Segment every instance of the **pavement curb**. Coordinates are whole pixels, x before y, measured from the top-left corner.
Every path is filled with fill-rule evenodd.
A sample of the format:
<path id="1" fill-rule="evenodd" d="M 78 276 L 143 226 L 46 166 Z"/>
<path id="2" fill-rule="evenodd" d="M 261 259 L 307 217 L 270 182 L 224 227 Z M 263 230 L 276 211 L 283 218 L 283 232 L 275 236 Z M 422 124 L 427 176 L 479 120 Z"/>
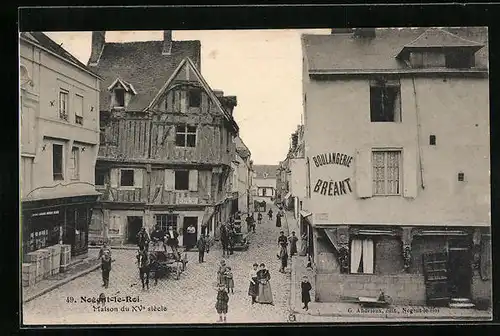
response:
<path id="1" fill-rule="evenodd" d="M 84 270 L 80 272 L 63 279 L 44 289 L 36 293 L 29 296 L 22 301 L 23 304 L 31 301 L 57 288 L 77 278 L 85 275 L 94 271 L 100 267 L 101 266 L 99 263 L 95 265 Z M 113 263 L 116 260 L 112 260 Z"/>

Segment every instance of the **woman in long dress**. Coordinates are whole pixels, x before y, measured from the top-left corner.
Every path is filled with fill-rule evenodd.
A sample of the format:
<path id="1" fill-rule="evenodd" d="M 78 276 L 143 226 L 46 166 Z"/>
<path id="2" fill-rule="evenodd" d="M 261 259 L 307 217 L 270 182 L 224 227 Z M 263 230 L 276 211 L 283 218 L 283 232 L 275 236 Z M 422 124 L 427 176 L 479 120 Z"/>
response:
<path id="1" fill-rule="evenodd" d="M 252 268 L 249 274 L 250 283 L 249 284 L 248 295 L 251 296 L 252 300 L 252 304 L 254 304 L 258 295 L 258 291 L 259 287 L 258 278 L 257 276 L 258 268 L 259 267 L 257 263 L 254 263 Z"/>
<path id="2" fill-rule="evenodd" d="M 270 277 L 270 273 L 266 268 L 264 263 L 261 262 L 259 271 L 257 273 L 257 277 L 259 284 L 258 296 L 256 300 L 258 303 L 269 304 L 273 305 L 273 297 L 270 282 L 269 283 Z"/>

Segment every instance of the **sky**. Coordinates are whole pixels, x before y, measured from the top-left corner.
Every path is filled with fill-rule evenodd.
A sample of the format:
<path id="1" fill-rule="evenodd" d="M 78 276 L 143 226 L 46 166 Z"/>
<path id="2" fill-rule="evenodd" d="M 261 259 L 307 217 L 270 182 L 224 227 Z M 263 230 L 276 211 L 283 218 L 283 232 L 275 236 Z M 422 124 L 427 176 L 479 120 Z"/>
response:
<path id="1" fill-rule="evenodd" d="M 251 152 L 254 164 L 277 164 L 285 158 L 290 144 L 290 136 L 301 122 L 302 106 L 302 54 L 300 40 L 301 34 L 329 34 L 331 29 L 308 29 L 304 30 L 223 30 L 201 31 L 173 31 L 173 40 L 201 40 L 201 72 L 212 89 L 220 89 L 227 95 L 236 95 L 238 104 L 234 111 L 233 115 L 240 128 L 240 136 Z M 81 61 L 86 64 L 90 55 L 91 47 L 91 32 L 47 32 L 46 34 Z M 162 40 L 163 31 L 107 31 L 106 42 L 125 42 L 155 40 Z"/>

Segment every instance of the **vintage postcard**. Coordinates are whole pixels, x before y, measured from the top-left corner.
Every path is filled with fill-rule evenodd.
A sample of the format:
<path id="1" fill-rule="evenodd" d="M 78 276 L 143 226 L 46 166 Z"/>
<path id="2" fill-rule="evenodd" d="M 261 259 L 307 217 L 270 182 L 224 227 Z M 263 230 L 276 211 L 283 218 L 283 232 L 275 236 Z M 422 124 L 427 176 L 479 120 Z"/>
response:
<path id="1" fill-rule="evenodd" d="M 487 27 L 279 29 L 275 30 L 19 32 L 21 231 L 22 325 L 202 324 L 339 322 L 488 321 L 492 319 L 488 33 Z"/>

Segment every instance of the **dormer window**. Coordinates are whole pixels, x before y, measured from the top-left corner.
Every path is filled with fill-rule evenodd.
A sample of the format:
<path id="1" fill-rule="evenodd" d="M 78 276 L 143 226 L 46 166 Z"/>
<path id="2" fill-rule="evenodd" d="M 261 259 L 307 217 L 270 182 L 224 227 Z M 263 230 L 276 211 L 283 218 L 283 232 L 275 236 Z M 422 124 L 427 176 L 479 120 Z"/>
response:
<path id="1" fill-rule="evenodd" d="M 201 103 L 201 89 L 195 88 L 193 88 L 188 91 L 188 97 L 189 107 L 200 107 Z"/>
<path id="2" fill-rule="evenodd" d="M 118 78 L 111 84 L 108 88 L 112 95 L 112 100 L 111 102 L 112 108 L 126 108 L 128 103 L 132 97 L 137 94 L 132 84 L 126 82 Z"/>
<path id="3" fill-rule="evenodd" d="M 475 63 L 475 59 L 474 54 L 467 50 L 456 50 L 452 51 L 428 51 L 410 52 L 410 63 L 412 68 L 445 68 L 465 69 L 474 67 Z"/>

